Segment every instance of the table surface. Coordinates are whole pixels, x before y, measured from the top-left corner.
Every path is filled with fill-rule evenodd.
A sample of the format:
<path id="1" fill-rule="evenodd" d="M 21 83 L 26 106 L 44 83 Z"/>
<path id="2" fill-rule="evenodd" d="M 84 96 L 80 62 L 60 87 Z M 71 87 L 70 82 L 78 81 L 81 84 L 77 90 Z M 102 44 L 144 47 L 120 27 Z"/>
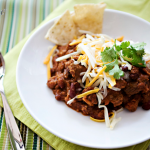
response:
<path id="1" fill-rule="evenodd" d="M 0 10 L 4 10 L 1 12 L 0 19 L 0 50 L 4 56 L 8 51 L 9 51 L 26 36 L 37 26 L 49 15 L 49 13 L 53 11 L 57 6 L 61 4 L 64 0 L 38 0 L 26 1 L 28 0 L 17 1 L 13 0 L 9 1 L 4 0 L 0 0 Z M 53 148 L 51 147 L 43 140 L 36 134 L 18 120 L 16 120 L 22 136 L 25 146 L 26 149 L 41 150 L 52 150 Z M 0 150 L 10 150 L 11 148 L 7 132 L 5 121 L 3 108 L 0 107 Z M 150 145 L 148 149 L 146 150 L 150 150 Z"/>

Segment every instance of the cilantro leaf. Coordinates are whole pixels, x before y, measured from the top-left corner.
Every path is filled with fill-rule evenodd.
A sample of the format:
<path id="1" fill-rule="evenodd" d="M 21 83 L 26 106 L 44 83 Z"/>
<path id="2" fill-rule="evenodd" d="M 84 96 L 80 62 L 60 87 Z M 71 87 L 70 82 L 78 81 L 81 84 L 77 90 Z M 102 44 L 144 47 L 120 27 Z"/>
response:
<path id="1" fill-rule="evenodd" d="M 116 50 L 118 51 L 122 50 L 121 49 L 120 45 L 116 45 L 116 38 L 115 41 L 114 45 Z"/>
<path id="2" fill-rule="evenodd" d="M 130 45 L 132 49 L 140 50 L 145 48 L 143 47 L 146 46 L 146 43 L 142 42 L 141 43 L 137 43 Z"/>
<path id="3" fill-rule="evenodd" d="M 115 47 L 117 51 L 120 51 L 121 49 L 122 48 L 118 45 L 115 46 Z"/>
<path id="4" fill-rule="evenodd" d="M 132 55 L 132 50 L 128 48 L 126 48 L 122 50 L 122 52 L 123 56 L 127 56 L 128 58 L 132 58 L 133 54 Z"/>
<path id="5" fill-rule="evenodd" d="M 113 69 L 114 66 L 118 64 L 118 60 L 116 58 L 116 60 L 110 63 L 106 64 L 107 69 L 106 67 L 105 72 L 107 72 L 112 69 Z"/>
<path id="6" fill-rule="evenodd" d="M 133 49 L 127 48 L 129 49 L 123 49 L 122 52 L 123 56 L 122 56 L 125 60 L 129 62 L 133 65 L 139 67 L 146 67 L 145 61 L 144 61 L 142 56 L 137 54 L 137 51 Z"/>
<path id="7" fill-rule="evenodd" d="M 122 48 L 120 49 L 124 49 L 127 48 L 130 44 L 130 42 L 128 41 L 124 41 L 126 42 L 122 42 L 120 46 Z"/>
<path id="8" fill-rule="evenodd" d="M 118 65 L 116 64 L 113 69 L 109 71 L 109 74 L 114 76 L 115 79 L 120 79 L 120 76 L 124 76 L 124 72 L 120 69 Z"/>
<path id="9" fill-rule="evenodd" d="M 104 63 L 107 62 L 107 64 L 105 64 L 107 68 L 106 68 L 105 72 L 109 72 L 109 74 L 114 76 L 114 78 L 119 79 L 120 79 L 121 76 L 124 76 L 124 72 L 119 68 L 118 59 L 120 57 L 124 58 L 125 60 L 129 62 L 133 65 L 139 67 L 146 67 L 146 64 L 144 60 L 143 59 L 143 55 L 145 54 L 144 50 L 144 46 L 147 44 L 143 42 L 134 44 L 130 44 L 130 41 L 126 41 L 121 43 L 120 45 L 116 45 L 116 39 L 115 42 L 113 46 L 111 47 L 106 47 L 104 51 L 102 53 L 101 51 L 102 60 Z"/>
<path id="10" fill-rule="evenodd" d="M 109 72 L 109 74 L 114 76 L 115 79 L 120 79 L 120 76 L 124 76 L 124 72 L 119 68 L 118 61 L 116 58 L 115 61 L 111 62 L 112 63 L 106 64 L 107 69 L 106 67 L 105 73 L 106 72 Z"/>
<path id="11" fill-rule="evenodd" d="M 115 52 L 114 47 L 109 48 L 111 47 L 106 47 L 102 53 L 101 51 L 102 61 L 105 62 L 109 62 L 113 61 L 116 57 L 116 50 Z"/>
<path id="12" fill-rule="evenodd" d="M 128 41 L 123 42 L 119 45 L 116 45 L 116 41 L 115 39 L 115 44 L 114 44 L 117 51 L 119 51 L 126 48 L 130 46 L 130 42 Z"/>
<path id="13" fill-rule="evenodd" d="M 131 48 L 137 51 L 137 55 L 144 55 L 145 54 L 144 50 L 144 46 L 146 46 L 146 43 L 142 42 L 140 43 L 138 43 L 130 45 Z"/>
<path id="14" fill-rule="evenodd" d="M 138 56 L 136 52 L 133 52 L 133 60 L 131 61 L 132 65 L 139 67 L 146 67 L 146 64 L 142 57 L 139 55 Z"/>

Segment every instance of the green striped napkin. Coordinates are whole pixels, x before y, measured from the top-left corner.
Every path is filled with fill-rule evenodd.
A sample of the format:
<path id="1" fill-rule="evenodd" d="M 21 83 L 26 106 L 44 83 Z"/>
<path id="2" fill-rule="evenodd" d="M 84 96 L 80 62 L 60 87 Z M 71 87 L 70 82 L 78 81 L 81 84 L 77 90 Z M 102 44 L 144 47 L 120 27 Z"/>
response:
<path id="1" fill-rule="evenodd" d="M 27 40 L 33 33 L 37 28 L 31 32 L 28 36 L 13 48 L 9 53 L 5 55 L 6 67 L 6 73 L 4 81 L 4 86 L 6 95 L 12 110 L 16 118 L 18 119 L 26 125 L 32 130 L 36 133 L 54 148 L 56 149 L 63 150 L 90 150 L 93 148 L 88 148 L 76 145 L 63 140 L 57 137 L 51 133 L 49 132 L 36 122 L 28 112 L 24 106 L 20 98 L 16 85 L 16 68 L 17 60 L 19 56 L 21 50 Z M 58 7 L 55 11 L 48 16 L 45 21 L 42 22 L 39 26 L 43 25 L 44 23 L 53 18 L 63 13 L 66 9 L 73 10 L 73 6 L 74 4 L 85 3 L 98 3 L 102 1 L 106 2 L 108 8 L 120 10 L 128 12 L 143 18 L 149 21 L 150 21 L 150 18 L 148 14 L 150 14 L 150 1 L 148 0 L 142 0 L 144 1 L 138 0 L 125 0 L 127 1 L 119 0 L 70 0 L 66 0 L 62 5 Z M 117 149 L 120 150 L 146 150 L 146 149 L 150 143 L 150 139 L 148 141 L 132 146 L 125 148 Z M 0 99 L 0 106 L 2 106 L 2 102 Z"/>

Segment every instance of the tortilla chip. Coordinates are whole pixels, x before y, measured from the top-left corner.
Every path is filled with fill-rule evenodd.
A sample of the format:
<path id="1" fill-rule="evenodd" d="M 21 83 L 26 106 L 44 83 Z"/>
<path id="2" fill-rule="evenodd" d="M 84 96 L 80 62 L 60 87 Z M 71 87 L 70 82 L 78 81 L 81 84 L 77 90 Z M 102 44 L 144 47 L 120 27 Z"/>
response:
<path id="1" fill-rule="evenodd" d="M 73 39 L 73 38 L 76 34 L 76 28 L 75 23 L 74 23 L 70 13 L 68 9 L 54 24 L 48 31 L 45 37 L 48 40 L 58 45 L 65 45 L 69 43 L 69 41 Z"/>
<path id="2" fill-rule="evenodd" d="M 79 29 L 79 30 L 83 30 L 90 31 L 93 33 L 100 33 L 102 32 L 103 16 L 104 10 L 106 6 L 106 4 L 105 3 L 102 3 L 98 4 L 79 4 L 74 6 L 74 10 L 75 14 L 73 15 L 73 19 L 76 25 Z"/>

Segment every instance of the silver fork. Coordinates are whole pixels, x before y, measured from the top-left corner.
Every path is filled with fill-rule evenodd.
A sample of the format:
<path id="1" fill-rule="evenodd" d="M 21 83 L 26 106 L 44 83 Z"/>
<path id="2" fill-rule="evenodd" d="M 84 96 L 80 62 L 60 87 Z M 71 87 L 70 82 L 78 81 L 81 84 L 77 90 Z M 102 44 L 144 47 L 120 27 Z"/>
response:
<path id="1" fill-rule="evenodd" d="M 4 91 L 3 82 L 5 70 L 5 63 L 2 55 L 0 51 L 0 91 L 3 103 L 5 117 L 7 130 L 8 132 L 9 137 L 12 149 L 15 150 L 25 150 L 23 142 L 21 136 L 20 132 L 16 123 L 15 119 L 11 110 L 7 101 Z"/>

